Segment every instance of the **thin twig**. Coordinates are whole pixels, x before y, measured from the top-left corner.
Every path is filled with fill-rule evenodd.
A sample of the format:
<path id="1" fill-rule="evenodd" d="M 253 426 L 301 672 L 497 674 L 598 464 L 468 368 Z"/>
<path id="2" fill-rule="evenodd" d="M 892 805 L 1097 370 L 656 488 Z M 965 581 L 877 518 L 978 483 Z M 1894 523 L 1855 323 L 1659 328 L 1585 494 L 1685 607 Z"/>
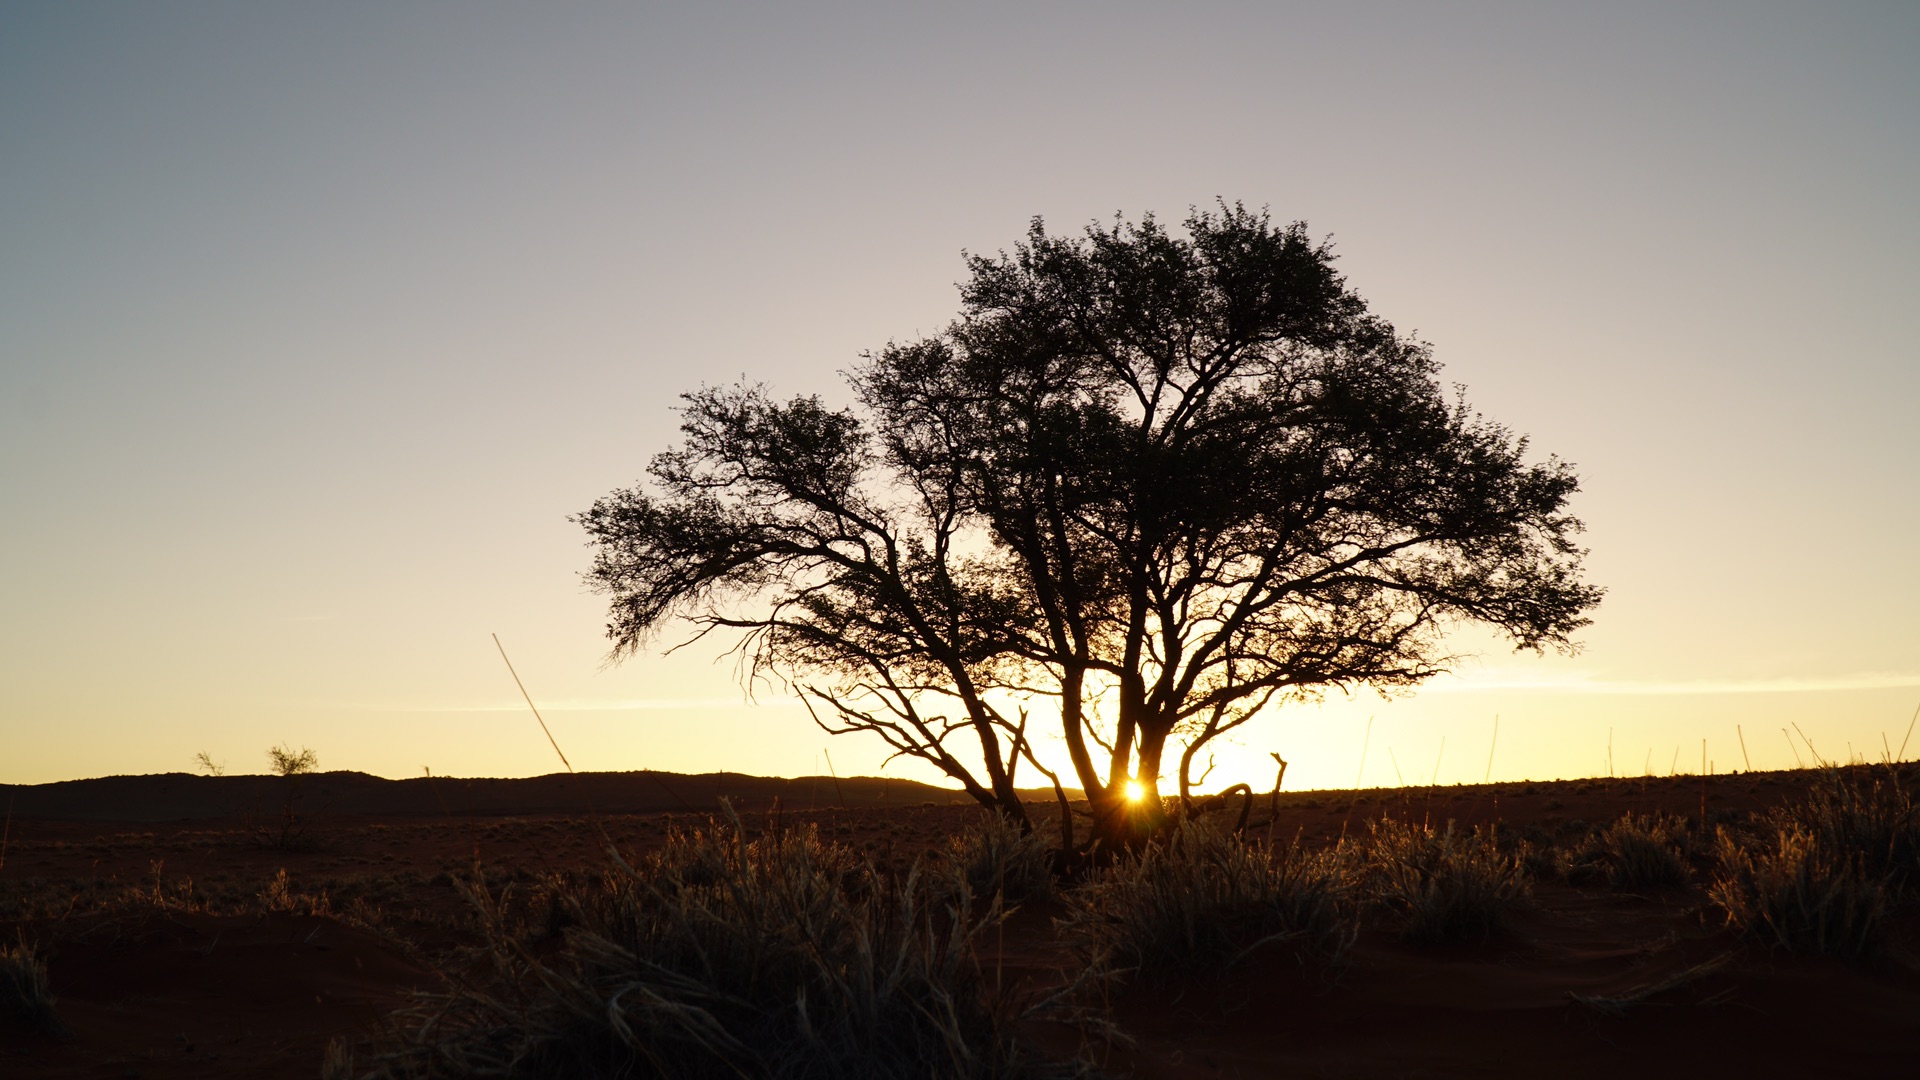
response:
<path id="1" fill-rule="evenodd" d="M 1799 734 L 1802 740 L 1808 747 L 1811 755 L 1817 764 L 1824 765 L 1827 763 L 1813 746 L 1802 730 L 1798 727 L 1797 722 L 1791 722 L 1795 732 Z"/>
<path id="2" fill-rule="evenodd" d="M 1727 952 L 1696 965 L 1683 969 L 1660 980 L 1633 988 L 1620 995 L 1588 995 L 1572 992 L 1568 996 L 1575 1002 L 1614 1016 L 1624 1016 L 1629 1008 L 1643 1004 L 1655 996 L 1692 983 L 1724 967 L 1737 956 L 1737 952 Z M 1716 1003 L 1718 997 L 1707 999 L 1704 1003 Z"/>
<path id="3" fill-rule="evenodd" d="M 837 800 L 841 809 L 845 809 L 847 806 L 836 771 L 831 760 L 830 751 L 823 747 L 823 750 L 835 788 Z"/>

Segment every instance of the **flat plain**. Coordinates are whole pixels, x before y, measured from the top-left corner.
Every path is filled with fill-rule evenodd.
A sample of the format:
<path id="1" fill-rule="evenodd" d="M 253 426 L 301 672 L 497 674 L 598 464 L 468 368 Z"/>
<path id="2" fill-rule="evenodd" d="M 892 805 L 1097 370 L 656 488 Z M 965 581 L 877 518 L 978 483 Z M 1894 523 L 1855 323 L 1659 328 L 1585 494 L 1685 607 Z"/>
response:
<path id="1" fill-rule="evenodd" d="M 677 830 L 707 828 L 727 796 L 747 834 L 808 828 L 895 873 L 947 850 L 951 838 L 982 827 L 985 812 L 945 792 L 895 780 L 602 774 L 510 780 L 391 780 L 327 772 L 290 787 L 282 777 L 120 777 L 14 789 L 0 872 L 0 945 L 27 944 L 46 969 L 62 1034 L 0 1009 L 0 1075 L 11 1077 L 315 1077 L 331 1043 L 363 1043 L 416 992 L 445 991 L 457 958 L 480 940 L 470 887 L 480 880 L 496 895 L 609 868 L 609 848 L 635 864 Z M 1287 949 L 1256 950 L 1214 970 L 1115 983 L 1102 992 L 1102 1008 L 1127 1039 L 1097 1043 L 1063 1024 L 1033 1020 L 1025 1037 L 1052 1055 L 1083 1054 L 1107 1075 L 1169 1078 L 1294 1076 L 1421 1077 L 1897 1076 L 1920 1068 L 1920 923 L 1911 906 L 1895 908 L 1876 947 L 1852 959 L 1810 954 L 1738 932 L 1709 891 L 1716 874 L 1712 829 L 1747 827 L 1832 779 L 1833 770 L 1619 778 L 1386 790 L 1260 793 L 1252 801 L 1247 833 L 1254 842 L 1325 850 L 1383 820 L 1485 829 L 1528 857 L 1527 894 L 1496 935 L 1442 946 L 1408 941 L 1389 917 L 1367 917 L 1338 965 L 1305 962 Z M 1077 959 L 1058 931 L 1069 907 L 1059 897 L 1024 902 L 978 943 L 980 968 L 1039 994 L 1072 978 Z M 1686 864 L 1684 883 L 1634 888 L 1581 872 L 1570 857 L 1625 815 L 1667 815 Z M 1030 810 L 1042 836 L 1057 829 L 1055 802 L 1037 791 Z M 1913 790 L 1920 767 L 1857 768 Z M 1231 829 L 1238 800 L 1211 817 Z"/>

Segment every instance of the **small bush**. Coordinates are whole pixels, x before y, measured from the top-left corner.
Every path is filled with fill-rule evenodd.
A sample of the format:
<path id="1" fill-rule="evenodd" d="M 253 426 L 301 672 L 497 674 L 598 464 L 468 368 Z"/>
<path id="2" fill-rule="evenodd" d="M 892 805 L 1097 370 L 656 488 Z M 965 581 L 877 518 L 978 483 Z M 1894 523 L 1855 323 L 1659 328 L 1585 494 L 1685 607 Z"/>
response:
<path id="1" fill-rule="evenodd" d="M 988 898 L 999 897 L 1012 904 L 1052 898 L 1055 893 L 1051 854 L 1047 844 L 1034 832 L 1021 830 L 1019 826 L 998 814 L 992 814 L 981 827 L 955 837 L 949 842 L 948 854 L 956 874 L 963 878 L 973 896 Z"/>
<path id="2" fill-rule="evenodd" d="M 1219 969 L 1266 943 L 1298 939 L 1313 953 L 1337 962 L 1354 940 L 1356 929 L 1337 852 L 1308 853 L 1296 845 L 1274 852 L 1195 821 L 1186 821 L 1136 854 L 1125 855 L 1066 896 L 1070 914 L 1060 923 L 1063 937 L 1096 976 L 1135 970 L 1148 976 Z"/>
<path id="3" fill-rule="evenodd" d="M 67 1030 L 55 1011 L 55 1000 L 51 992 L 46 964 L 23 939 L 18 944 L 0 951 L 0 1005 L 24 1020 L 34 1029 L 48 1035 L 59 1036 Z"/>
<path id="4" fill-rule="evenodd" d="M 296 752 L 282 743 L 267 750 L 270 766 L 274 774 L 284 777 L 303 775 L 313 772 L 317 767 L 317 755 L 310 749 L 303 747 Z M 204 751 L 196 760 L 211 767 Z"/>
<path id="5" fill-rule="evenodd" d="M 545 900 L 563 928 L 557 950 L 512 925 L 509 899 L 471 889 L 485 928 L 485 952 L 457 990 L 424 997 L 397 1017 L 390 1037 L 365 1056 L 335 1050 L 329 1076 L 396 1077 L 1014 1077 L 1041 1074 L 1045 1068 L 1011 1033 L 1019 1014 L 1008 995 L 990 988 L 974 960 L 973 939 L 996 915 L 974 920 L 967 897 L 939 906 L 916 870 L 889 880 L 843 847 L 823 844 L 812 830 L 746 839 L 736 819 L 707 831 L 674 834 L 662 852 L 633 869 L 624 863 L 597 881 L 558 882 Z"/>
<path id="6" fill-rule="evenodd" d="M 317 755 L 305 746 L 296 751 L 283 744 L 271 748 L 266 752 L 272 772 L 283 779 L 283 799 L 277 820 L 269 820 L 259 813 L 250 815 L 256 839 L 267 846 L 284 851 L 309 849 L 317 845 L 310 833 L 312 816 L 302 812 L 301 803 L 302 780 L 317 769 Z"/>
<path id="7" fill-rule="evenodd" d="M 1436 944 L 1488 939 L 1502 929 L 1510 909 L 1527 898 L 1530 889 L 1523 866 L 1524 852 L 1501 852 L 1492 833 L 1461 833 L 1449 822 L 1445 830 L 1384 819 L 1373 822 L 1362 846 L 1364 888 L 1374 901 L 1402 918 L 1402 938 L 1414 943 Z"/>
<path id="8" fill-rule="evenodd" d="M 1709 897 L 1726 911 L 1729 923 L 1745 935 L 1797 951 L 1840 957 L 1859 957 L 1875 949 L 1883 935 L 1887 907 L 1887 888 L 1858 860 L 1825 848 L 1816 834 L 1794 823 L 1777 830 L 1757 851 L 1743 846 L 1725 828 L 1717 832 L 1717 852 L 1721 870 L 1709 889 Z"/>

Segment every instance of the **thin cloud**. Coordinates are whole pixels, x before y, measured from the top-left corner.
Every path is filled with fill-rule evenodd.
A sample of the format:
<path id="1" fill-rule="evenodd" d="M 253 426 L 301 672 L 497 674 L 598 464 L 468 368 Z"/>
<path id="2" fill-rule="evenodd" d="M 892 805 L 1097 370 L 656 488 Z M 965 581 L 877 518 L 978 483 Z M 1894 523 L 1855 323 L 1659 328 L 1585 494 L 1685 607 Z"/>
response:
<path id="1" fill-rule="evenodd" d="M 1635 680 L 1609 680 L 1574 677 L 1503 677 L 1496 674 L 1481 678 L 1461 678 L 1422 686 L 1421 693 L 1471 693 L 1500 690 L 1571 694 L 1659 696 L 1868 691 L 1920 687 L 1920 674 L 1882 673 L 1861 673 L 1852 675 L 1680 681 Z"/>
<path id="2" fill-rule="evenodd" d="M 1576 695 L 1663 696 L 1836 692 L 1920 688 L 1920 674 L 1869 673 L 1835 676 L 1680 681 L 1595 679 L 1590 677 L 1509 675 L 1492 672 L 1473 677 L 1444 677 L 1419 687 L 1419 694 L 1459 694 L 1503 691 Z M 573 699 L 537 702 L 542 713 L 580 713 L 689 710 L 728 710 L 746 708 L 800 709 L 804 703 L 792 698 L 771 698 L 755 701 L 732 697 L 643 699 Z M 394 713 L 457 714 L 525 712 L 524 700 L 464 704 L 312 703 L 310 707 Z"/>
<path id="3" fill-rule="evenodd" d="M 757 702 L 734 698 L 679 698 L 675 699 L 583 700 L 539 701 L 538 706 L 543 713 L 737 709 L 742 708 L 802 708 L 797 700 L 773 699 Z M 366 711 L 445 714 L 466 713 L 527 712 L 526 702 L 517 701 L 470 704 L 425 704 L 351 703 L 343 706 L 317 705 L 322 708 L 346 708 Z"/>

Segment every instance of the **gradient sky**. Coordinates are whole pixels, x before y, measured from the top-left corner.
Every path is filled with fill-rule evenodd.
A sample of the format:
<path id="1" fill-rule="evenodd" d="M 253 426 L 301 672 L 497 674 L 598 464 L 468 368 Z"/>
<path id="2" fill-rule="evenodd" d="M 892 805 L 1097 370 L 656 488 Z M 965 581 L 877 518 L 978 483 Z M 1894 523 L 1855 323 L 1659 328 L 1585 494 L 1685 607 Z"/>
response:
<path id="1" fill-rule="evenodd" d="M 751 705 L 711 647 L 604 668 L 603 602 L 583 589 L 584 534 L 568 521 L 674 441 L 676 394 L 740 376 L 845 401 L 838 374 L 866 349 L 938 330 L 956 313 L 962 251 L 1008 248 L 1037 214 L 1056 229 L 1237 199 L 1334 238 L 1348 281 L 1385 317 L 1428 340 L 1476 407 L 1578 466 L 1592 580 L 1610 589 L 1578 657 L 1534 659 L 1499 649 L 1405 700 L 1357 696 L 1276 711 L 1252 726 L 1212 779 L 1270 783 L 1269 749 L 1294 761 L 1289 787 L 1605 774 L 1681 770 L 1740 768 L 1794 765 L 1792 723 L 1828 758 L 1898 749 L 1920 691 L 1920 5 L 970 4 L 589 6 L 11 3 L 0 9 L 0 783 L 184 770 L 202 749 L 234 771 L 262 771 L 270 744 L 311 746 L 324 766 L 389 775 L 536 775 L 559 767 L 487 636 L 497 631 L 576 768 L 792 773 L 876 771 L 876 743 L 825 737 L 777 694 Z"/>

